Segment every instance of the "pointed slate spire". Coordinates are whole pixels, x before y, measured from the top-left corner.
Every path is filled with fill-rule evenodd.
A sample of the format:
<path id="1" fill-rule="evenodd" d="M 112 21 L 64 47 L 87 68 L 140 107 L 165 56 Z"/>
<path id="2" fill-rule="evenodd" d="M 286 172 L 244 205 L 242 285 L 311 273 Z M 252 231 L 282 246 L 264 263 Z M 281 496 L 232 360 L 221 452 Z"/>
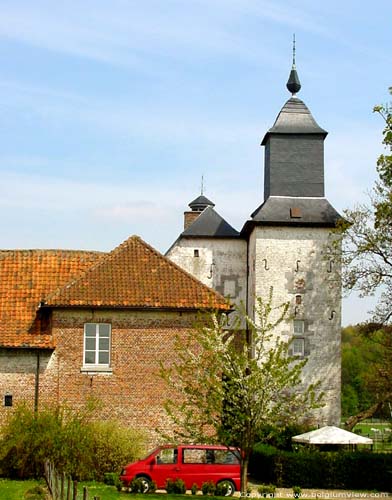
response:
<path id="1" fill-rule="evenodd" d="M 293 36 L 293 58 L 292 67 L 287 84 L 286 85 L 287 88 L 292 95 L 295 96 L 297 92 L 301 89 L 301 86 L 299 78 L 297 72 L 295 62 L 295 33 Z"/>

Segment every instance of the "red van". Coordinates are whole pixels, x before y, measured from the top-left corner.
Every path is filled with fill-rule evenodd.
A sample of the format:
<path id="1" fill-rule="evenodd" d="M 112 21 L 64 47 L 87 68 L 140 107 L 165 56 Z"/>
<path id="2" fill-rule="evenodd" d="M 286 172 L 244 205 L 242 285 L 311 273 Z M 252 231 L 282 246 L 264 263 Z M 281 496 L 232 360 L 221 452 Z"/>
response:
<path id="1" fill-rule="evenodd" d="M 216 484 L 224 483 L 227 489 L 227 496 L 232 495 L 235 491 L 240 489 L 240 466 L 239 453 L 237 449 L 224 446 L 204 445 L 164 445 L 156 449 L 143 459 L 125 466 L 120 475 L 120 479 L 126 488 L 134 478 L 141 478 L 145 486 L 145 493 L 149 490 L 151 481 L 155 481 L 158 489 L 165 489 L 166 479 L 182 479 L 185 483 L 187 489 L 191 489 L 192 485 L 196 483 L 199 489 L 204 482 L 212 481 Z"/>

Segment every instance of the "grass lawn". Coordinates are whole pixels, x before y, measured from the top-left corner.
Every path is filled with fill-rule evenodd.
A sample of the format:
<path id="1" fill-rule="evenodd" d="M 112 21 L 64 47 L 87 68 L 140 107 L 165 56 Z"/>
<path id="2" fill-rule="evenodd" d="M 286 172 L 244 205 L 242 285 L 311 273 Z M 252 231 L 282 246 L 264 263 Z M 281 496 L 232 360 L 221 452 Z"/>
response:
<path id="1" fill-rule="evenodd" d="M 4 479 L 0 479 L 0 500 L 23 500 L 27 491 L 33 488 L 38 485 L 44 486 L 45 485 L 44 481 L 40 481 L 42 482 L 31 480 L 19 481 Z"/>
<path id="2" fill-rule="evenodd" d="M 92 500 L 96 497 L 100 497 L 101 500 L 180 500 L 185 497 L 182 495 L 171 495 L 159 493 L 146 495 L 138 494 L 130 494 L 126 492 L 118 492 L 114 486 L 108 486 L 102 483 L 90 482 L 83 482 L 78 485 L 78 500 L 83 499 L 83 487 L 87 485 L 88 491 L 88 499 Z M 38 485 L 45 486 L 44 481 L 36 481 L 32 480 L 20 481 L 4 479 L 0 479 L 0 500 L 28 500 L 29 497 L 25 495 L 27 491 Z M 222 497 L 208 497 L 209 500 L 222 500 Z M 186 495 L 187 500 L 191 499 L 190 495 Z"/>

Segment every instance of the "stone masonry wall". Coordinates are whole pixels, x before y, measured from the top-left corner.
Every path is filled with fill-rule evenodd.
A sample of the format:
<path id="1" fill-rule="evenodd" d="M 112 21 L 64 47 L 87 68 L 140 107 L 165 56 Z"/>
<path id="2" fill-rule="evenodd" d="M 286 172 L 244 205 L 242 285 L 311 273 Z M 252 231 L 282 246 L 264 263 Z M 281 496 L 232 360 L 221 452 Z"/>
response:
<path id="1" fill-rule="evenodd" d="M 288 319 L 280 325 L 277 335 L 289 341 L 294 335 L 294 320 L 303 320 L 304 332 L 300 337 L 304 338 L 305 356 L 308 360 L 303 372 L 303 382 L 307 385 L 312 382 L 321 381 L 321 388 L 325 394 L 325 406 L 313 413 L 313 420 L 322 425 L 340 423 L 340 396 L 341 374 L 340 340 L 341 336 L 341 291 L 339 258 L 329 254 L 332 250 L 331 235 L 329 229 L 321 228 L 256 227 L 250 241 L 250 272 L 254 274 L 249 282 L 254 284 L 249 297 L 259 296 L 264 297 L 268 296 L 269 290 L 272 285 L 275 305 L 290 302 L 290 313 Z"/>
<path id="2" fill-rule="evenodd" d="M 237 305 L 241 302 L 245 303 L 246 295 L 246 241 L 232 238 L 181 238 L 176 243 L 168 252 L 166 256 L 171 260 L 201 281 L 201 282 L 214 289 L 226 297 L 230 297 Z M 195 249 L 197 252 L 195 257 Z"/>

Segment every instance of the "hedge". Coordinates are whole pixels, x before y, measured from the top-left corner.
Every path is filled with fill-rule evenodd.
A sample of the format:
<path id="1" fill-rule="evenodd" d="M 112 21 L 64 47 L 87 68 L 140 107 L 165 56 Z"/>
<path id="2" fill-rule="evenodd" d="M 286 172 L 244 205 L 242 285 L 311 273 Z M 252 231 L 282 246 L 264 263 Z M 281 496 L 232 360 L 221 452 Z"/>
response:
<path id="1" fill-rule="evenodd" d="M 270 446 L 256 445 L 249 464 L 249 472 L 252 477 L 264 483 L 274 484 L 280 487 L 291 487 L 296 484 L 304 488 L 311 488 L 334 489 L 340 488 L 357 490 L 358 489 L 384 491 L 392 491 L 392 454 L 367 452 L 346 452 L 340 451 L 334 452 L 306 451 L 292 452 L 282 451 Z"/>

